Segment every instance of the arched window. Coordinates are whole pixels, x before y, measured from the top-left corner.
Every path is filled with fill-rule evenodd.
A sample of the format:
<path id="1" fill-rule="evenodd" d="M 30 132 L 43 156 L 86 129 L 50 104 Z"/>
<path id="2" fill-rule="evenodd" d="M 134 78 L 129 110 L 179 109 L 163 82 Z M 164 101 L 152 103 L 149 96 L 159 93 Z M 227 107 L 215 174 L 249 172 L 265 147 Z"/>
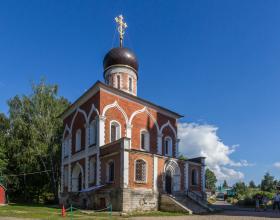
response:
<path id="1" fill-rule="evenodd" d="M 149 149 L 150 141 L 150 137 L 149 132 L 145 130 L 141 130 L 140 134 L 140 138 L 141 150 L 145 150 L 148 151 Z"/>
<path id="2" fill-rule="evenodd" d="M 90 123 L 89 139 L 89 144 L 92 145 L 96 145 L 97 141 L 97 122 L 98 121 L 94 120 Z"/>
<path id="3" fill-rule="evenodd" d="M 64 157 L 65 157 L 69 156 L 70 152 L 70 147 L 71 149 L 70 142 L 70 136 L 68 136 L 64 139 L 63 143 L 63 147 Z"/>
<path id="4" fill-rule="evenodd" d="M 117 87 L 119 90 L 121 86 L 120 75 L 117 75 Z"/>
<path id="5" fill-rule="evenodd" d="M 75 143 L 75 148 L 76 152 L 80 150 L 81 150 L 81 131 L 79 128 L 76 132 L 76 135 L 75 140 L 76 138 Z"/>
<path id="6" fill-rule="evenodd" d="M 115 170 L 114 161 L 110 161 L 107 165 L 107 182 L 111 183 L 114 182 L 115 172 Z"/>
<path id="7" fill-rule="evenodd" d="M 132 92 L 132 79 L 133 78 L 129 77 L 129 91 Z"/>
<path id="8" fill-rule="evenodd" d="M 166 156 L 172 156 L 172 139 L 170 137 L 166 137 L 164 141 L 164 152 Z"/>
<path id="9" fill-rule="evenodd" d="M 89 183 L 92 184 L 96 184 L 96 160 L 95 158 L 91 158 L 89 162 L 90 163 L 89 166 Z"/>
<path id="10" fill-rule="evenodd" d="M 198 185 L 198 173 L 196 169 L 193 169 L 191 175 L 192 186 L 193 185 Z"/>
<path id="11" fill-rule="evenodd" d="M 118 122 L 114 121 L 113 120 L 110 124 L 110 142 L 112 142 L 121 138 L 121 133 L 120 124 Z"/>
<path id="12" fill-rule="evenodd" d="M 138 182 L 146 182 L 146 176 L 147 178 L 146 173 L 147 173 L 146 168 L 147 170 L 146 162 L 144 160 L 140 159 L 135 161 L 135 181 Z"/>

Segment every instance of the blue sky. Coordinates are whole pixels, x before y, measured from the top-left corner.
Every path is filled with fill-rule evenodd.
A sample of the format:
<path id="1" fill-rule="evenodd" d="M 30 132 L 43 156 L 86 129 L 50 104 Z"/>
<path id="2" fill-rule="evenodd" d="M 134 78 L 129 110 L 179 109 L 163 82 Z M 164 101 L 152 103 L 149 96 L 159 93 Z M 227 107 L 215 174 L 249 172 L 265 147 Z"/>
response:
<path id="1" fill-rule="evenodd" d="M 57 83 L 60 87 L 60 94 L 73 101 L 97 80 L 102 80 L 102 61 L 106 52 L 118 43 L 113 18 L 121 13 L 125 16 L 128 26 L 124 44 L 134 50 L 138 57 L 140 65 L 139 72 L 138 95 L 176 111 L 186 116 L 182 122 L 212 125 L 218 128 L 217 135 L 227 146 L 238 145 L 234 153 L 230 154 L 231 159 L 235 161 L 247 160 L 253 166 L 243 166 L 234 168 L 245 174 L 245 181 L 254 180 L 258 183 L 266 170 L 280 179 L 280 170 L 273 167 L 273 163 L 280 161 L 280 85 L 280 27 L 280 1 L 275 0 L 265 1 L 250 0 L 244 1 L 239 0 L 201 1 L 197 0 L 187 1 L 124 1 L 116 0 L 112 1 L 48 0 L 8 1 L 0 0 L 0 111 L 7 113 L 7 100 L 17 94 L 30 93 L 30 81 L 37 81 L 44 75 L 50 83 Z"/>

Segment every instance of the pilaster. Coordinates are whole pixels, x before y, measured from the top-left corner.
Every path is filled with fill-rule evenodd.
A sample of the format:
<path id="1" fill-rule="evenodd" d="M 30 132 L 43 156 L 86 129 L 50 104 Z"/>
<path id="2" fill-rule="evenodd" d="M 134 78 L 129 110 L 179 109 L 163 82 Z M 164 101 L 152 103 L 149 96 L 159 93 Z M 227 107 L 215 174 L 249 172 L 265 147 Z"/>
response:
<path id="1" fill-rule="evenodd" d="M 157 153 L 160 155 L 162 155 L 162 139 L 163 135 L 162 134 L 158 134 L 157 139 Z"/>

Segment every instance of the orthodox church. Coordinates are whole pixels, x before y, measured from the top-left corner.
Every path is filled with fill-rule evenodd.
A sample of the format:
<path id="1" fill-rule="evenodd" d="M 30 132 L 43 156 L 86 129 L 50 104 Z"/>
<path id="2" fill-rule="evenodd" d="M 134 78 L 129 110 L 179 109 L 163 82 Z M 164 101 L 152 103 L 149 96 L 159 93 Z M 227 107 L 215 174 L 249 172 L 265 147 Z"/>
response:
<path id="1" fill-rule="evenodd" d="M 121 15 L 115 19 L 118 25 L 118 30 L 120 37 L 120 46 L 112 49 L 105 55 L 103 62 L 104 72 L 103 71 L 104 83 L 98 81 L 82 95 L 67 109 L 61 115 L 64 125 L 64 130 L 62 142 L 60 203 L 66 205 L 72 204 L 91 209 L 103 208 L 112 203 L 112 209 L 125 212 L 136 210 L 159 210 L 162 195 L 179 195 L 197 199 L 205 199 L 205 158 L 201 157 L 183 160 L 178 158 L 179 151 L 178 147 L 179 141 L 177 133 L 177 122 L 181 115 L 137 96 L 137 84 L 139 76 L 138 72 L 139 66 L 136 56 L 130 49 L 123 47 L 123 41 L 124 31 L 127 26 Z"/>

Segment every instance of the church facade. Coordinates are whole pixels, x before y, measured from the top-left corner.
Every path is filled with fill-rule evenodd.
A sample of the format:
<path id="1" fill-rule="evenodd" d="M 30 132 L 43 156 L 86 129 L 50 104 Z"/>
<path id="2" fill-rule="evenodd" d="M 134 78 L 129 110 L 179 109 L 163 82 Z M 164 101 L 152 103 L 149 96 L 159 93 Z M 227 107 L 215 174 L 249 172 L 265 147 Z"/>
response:
<path id="1" fill-rule="evenodd" d="M 177 131 L 177 122 L 182 116 L 174 112 L 137 96 L 138 62 L 134 53 L 129 48 L 124 48 L 121 43 L 120 47 L 111 49 L 105 56 L 103 61 L 104 71 L 103 75 L 105 83 L 98 81 L 69 107 L 61 116 L 64 123 L 64 130 L 62 142 L 62 153 L 60 203 L 66 205 L 72 204 L 93 209 L 103 208 L 112 203 L 113 210 L 125 211 L 142 210 L 158 210 L 160 194 L 184 194 L 193 193 L 203 197 L 205 189 L 205 158 L 201 157 L 183 160 L 178 158 L 179 154 L 179 141 Z"/>

